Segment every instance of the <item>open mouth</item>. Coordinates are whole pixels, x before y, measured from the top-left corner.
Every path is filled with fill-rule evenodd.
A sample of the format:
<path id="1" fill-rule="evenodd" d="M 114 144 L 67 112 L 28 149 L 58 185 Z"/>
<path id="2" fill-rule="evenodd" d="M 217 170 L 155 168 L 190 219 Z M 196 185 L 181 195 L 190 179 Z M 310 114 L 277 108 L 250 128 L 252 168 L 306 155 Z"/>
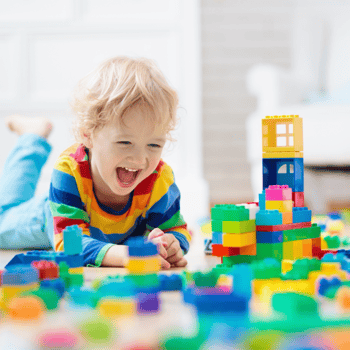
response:
<path id="1" fill-rule="evenodd" d="M 133 169 L 122 167 L 118 167 L 116 170 L 118 182 L 123 187 L 128 187 L 132 186 L 135 182 L 138 176 L 138 174 L 142 171 L 139 169 Z"/>

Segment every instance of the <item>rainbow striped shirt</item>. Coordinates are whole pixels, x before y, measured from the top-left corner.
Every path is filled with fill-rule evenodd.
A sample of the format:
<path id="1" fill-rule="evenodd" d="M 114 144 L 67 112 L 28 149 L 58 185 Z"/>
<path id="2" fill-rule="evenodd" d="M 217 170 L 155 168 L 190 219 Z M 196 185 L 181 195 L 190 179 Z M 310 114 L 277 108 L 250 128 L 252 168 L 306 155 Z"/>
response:
<path id="1" fill-rule="evenodd" d="M 116 211 L 99 202 L 94 193 L 89 161 L 88 150 L 81 144 L 74 144 L 61 154 L 55 164 L 50 185 L 49 202 L 53 218 L 55 251 L 63 251 L 63 230 L 68 226 L 78 224 L 83 230 L 83 246 L 84 264 L 100 265 L 107 250 L 114 244 L 123 244 L 130 236 L 147 236 L 151 230 L 158 227 L 167 233 L 173 234 L 178 240 L 185 254 L 188 250 L 191 237 L 186 224 L 180 212 L 180 193 L 175 183 L 172 169 L 162 159 L 153 173 L 139 184 L 131 194 L 127 205 L 120 211 Z"/>

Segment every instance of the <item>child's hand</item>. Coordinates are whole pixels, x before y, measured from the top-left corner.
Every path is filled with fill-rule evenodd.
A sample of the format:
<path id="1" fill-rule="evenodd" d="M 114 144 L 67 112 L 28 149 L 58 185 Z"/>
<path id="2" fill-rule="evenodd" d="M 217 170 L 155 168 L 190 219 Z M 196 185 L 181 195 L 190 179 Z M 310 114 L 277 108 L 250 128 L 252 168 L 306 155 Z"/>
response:
<path id="1" fill-rule="evenodd" d="M 162 260 L 162 267 L 167 269 L 171 267 L 171 266 L 176 267 L 185 267 L 187 264 L 187 260 L 183 257 L 183 253 L 178 240 L 176 239 L 174 235 L 170 234 L 166 234 L 158 228 L 152 230 L 148 237 L 148 239 L 153 241 L 158 247 Z"/>

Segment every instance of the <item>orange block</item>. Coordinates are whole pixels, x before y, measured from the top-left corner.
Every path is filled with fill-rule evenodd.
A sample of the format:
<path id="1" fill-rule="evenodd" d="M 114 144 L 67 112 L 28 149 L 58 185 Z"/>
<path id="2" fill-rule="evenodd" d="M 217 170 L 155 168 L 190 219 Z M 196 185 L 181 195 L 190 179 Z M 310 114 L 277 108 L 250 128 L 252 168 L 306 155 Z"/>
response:
<path id="1" fill-rule="evenodd" d="M 282 224 L 292 224 L 293 222 L 293 213 L 291 212 L 282 212 Z"/>
<path id="2" fill-rule="evenodd" d="M 256 244 L 251 244 L 253 245 L 250 245 L 239 248 L 240 250 L 240 255 L 256 255 L 257 253 L 257 251 Z"/>
<path id="3" fill-rule="evenodd" d="M 303 257 L 308 257 L 312 258 L 312 240 L 310 239 L 304 239 L 306 240 L 302 240 L 303 247 L 302 248 L 302 253 Z"/>
<path id="4" fill-rule="evenodd" d="M 340 288 L 339 289 L 336 296 L 337 300 L 337 302 L 340 306 L 343 311 L 349 312 L 350 310 L 350 288 L 346 286 L 344 286 Z"/>
<path id="5" fill-rule="evenodd" d="M 26 297 L 14 297 L 10 302 L 8 308 L 8 312 L 9 316 L 13 319 L 22 320 L 28 320 L 26 321 L 32 320 L 39 319 L 43 314 L 45 310 L 45 307 L 40 299 L 36 297 L 32 296 Z"/>

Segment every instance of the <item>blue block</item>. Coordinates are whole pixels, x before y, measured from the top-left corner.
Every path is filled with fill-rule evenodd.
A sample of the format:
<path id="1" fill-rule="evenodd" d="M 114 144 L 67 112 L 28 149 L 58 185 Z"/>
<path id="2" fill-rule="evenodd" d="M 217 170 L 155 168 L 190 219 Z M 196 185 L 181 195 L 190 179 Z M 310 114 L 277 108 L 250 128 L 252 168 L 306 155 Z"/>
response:
<path id="1" fill-rule="evenodd" d="M 62 252 L 58 252 L 55 254 L 57 254 L 54 260 L 55 260 L 58 265 L 59 265 L 60 262 L 66 262 L 69 267 L 72 268 L 80 267 L 84 266 L 83 254 L 71 255 L 66 255 L 66 254 Z"/>
<path id="2" fill-rule="evenodd" d="M 282 243 L 283 241 L 283 231 L 267 232 L 263 232 L 257 231 L 256 234 L 256 239 L 257 243 L 271 243 L 269 244 L 276 243 Z"/>
<path id="3" fill-rule="evenodd" d="M 55 279 L 52 279 L 42 280 L 40 284 L 40 288 L 46 288 L 55 290 L 61 299 L 63 297 L 65 290 L 65 285 L 63 280 L 59 278 Z"/>
<path id="4" fill-rule="evenodd" d="M 222 237 L 223 233 L 221 232 L 212 232 L 212 244 L 223 244 L 223 240 Z"/>
<path id="5" fill-rule="evenodd" d="M 259 206 L 260 210 L 265 210 L 266 208 L 266 198 L 265 191 L 264 191 L 260 194 L 259 195 Z"/>
<path id="6" fill-rule="evenodd" d="M 259 210 L 256 214 L 256 225 L 259 226 L 264 226 L 281 225 L 283 221 L 282 214 L 277 210 Z"/>
<path id="7" fill-rule="evenodd" d="M 325 295 L 330 288 L 335 287 L 340 287 L 342 283 L 340 279 L 336 277 L 333 277 L 333 278 L 329 280 L 325 278 L 321 278 L 319 281 L 318 288 L 318 293 L 323 296 Z"/>
<path id="8" fill-rule="evenodd" d="M 287 185 L 291 188 L 293 192 L 304 192 L 304 167 L 303 158 L 270 158 L 268 159 L 263 159 L 263 189 L 265 189 L 271 185 Z"/>
<path id="9" fill-rule="evenodd" d="M 160 286 L 160 290 L 163 291 L 175 291 L 182 290 L 183 284 L 183 282 L 181 276 L 177 274 L 170 275 L 160 274 L 159 276 Z"/>
<path id="10" fill-rule="evenodd" d="M 133 237 L 128 239 L 129 240 L 125 243 L 128 245 L 129 252 L 129 256 L 132 257 L 141 257 L 157 255 L 158 253 L 157 247 L 153 242 L 147 241 L 142 237 Z"/>
<path id="11" fill-rule="evenodd" d="M 310 209 L 309 211 L 307 207 L 306 207 L 293 207 L 293 223 L 300 223 L 307 222 L 311 222 L 311 218 L 312 214 Z"/>
<path id="12" fill-rule="evenodd" d="M 24 285 L 31 284 L 39 282 L 39 274 L 38 270 L 30 266 L 22 265 L 16 265 L 8 267 L 8 269 L 4 270 L 1 276 L 1 286 L 9 286 Z"/>
<path id="13" fill-rule="evenodd" d="M 65 254 L 70 255 L 74 255 L 81 254 L 83 250 L 82 241 L 82 229 L 77 225 L 67 226 L 63 231 L 63 238 L 64 250 Z"/>
<path id="14" fill-rule="evenodd" d="M 251 284 L 253 277 L 253 271 L 250 265 L 246 264 L 240 264 L 235 267 L 228 275 L 233 276 L 233 290 L 236 295 L 248 300 L 251 298 L 252 292 L 252 288 Z"/>
<path id="15" fill-rule="evenodd" d="M 93 308 L 96 306 L 100 296 L 99 295 L 95 290 L 88 288 L 82 287 L 84 288 L 73 288 L 69 290 L 69 296 L 68 300 L 72 302 L 77 305 L 84 306 L 92 307 Z"/>

